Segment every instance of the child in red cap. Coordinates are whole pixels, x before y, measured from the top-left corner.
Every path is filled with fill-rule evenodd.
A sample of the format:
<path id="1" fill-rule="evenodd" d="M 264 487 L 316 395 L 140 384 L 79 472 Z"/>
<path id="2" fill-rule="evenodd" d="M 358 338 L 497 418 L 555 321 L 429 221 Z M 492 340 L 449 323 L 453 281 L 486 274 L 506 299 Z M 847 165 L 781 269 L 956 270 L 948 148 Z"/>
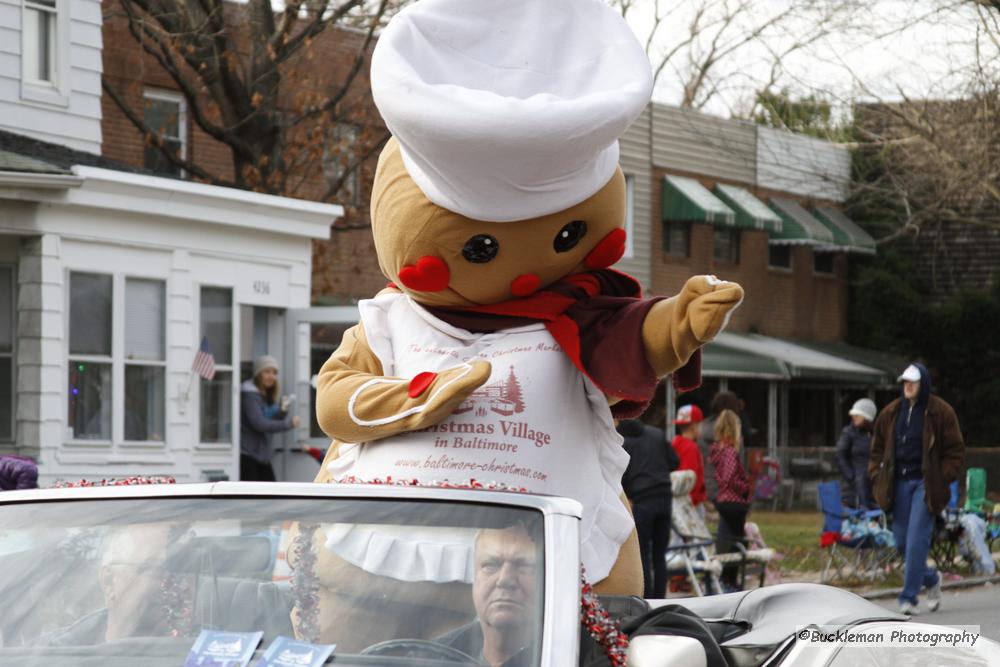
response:
<path id="1" fill-rule="evenodd" d="M 680 460 L 679 470 L 693 470 L 696 475 L 696 481 L 690 495 L 693 504 L 703 515 L 704 511 L 703 503 L 706 498 L 706 489 L 704 475 L 704 464 L 696 441 L 700 423 L 705 419 L 701 410 L 697 405 L 686 405 L 678 408 L 677 417 L 673 422 L 677 426 L 678 433 L 671 443 Z"/>

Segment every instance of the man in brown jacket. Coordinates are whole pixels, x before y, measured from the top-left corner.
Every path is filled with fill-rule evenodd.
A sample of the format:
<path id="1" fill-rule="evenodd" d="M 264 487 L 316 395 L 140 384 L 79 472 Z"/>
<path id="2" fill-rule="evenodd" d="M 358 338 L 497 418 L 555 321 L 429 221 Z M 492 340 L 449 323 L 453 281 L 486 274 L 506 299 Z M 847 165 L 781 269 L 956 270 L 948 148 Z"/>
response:
<path id="1" fill-rule="evenodd" d="M 904 586 L 899 597 L 900 612 L 911 615 L 918 613 L 918 593 L 922 587 L 927 588 L 928 609 L 936 612 L 941 599 L 940 578 L 935 569 L 927 566 L 935 516 L 946 507 L 950 494 L 949 485 L 959 477 L 964 466 L 965 447 L 954 409 L 945 401 L 932 393 L 930 373 L 922 364 L 915 363 L 908 366 L 898 379 L 902 384 L 901 397 L 888 404 L 877 417 L 871 443 L 869 469 L 874 497 L 884 511 L 892 513 L 892 528 L 897 547 L 905 562 Z"/>

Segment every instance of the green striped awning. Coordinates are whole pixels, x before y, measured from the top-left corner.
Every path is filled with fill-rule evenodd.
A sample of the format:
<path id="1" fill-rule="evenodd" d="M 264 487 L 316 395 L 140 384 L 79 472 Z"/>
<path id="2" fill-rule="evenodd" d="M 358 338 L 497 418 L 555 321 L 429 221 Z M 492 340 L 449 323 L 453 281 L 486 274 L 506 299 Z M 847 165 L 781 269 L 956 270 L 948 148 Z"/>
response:
<path id="1" fill-rule="evenodd" d="M 780 233 L 782 229 L 782 219 L 761 201 L 746 189 L 738 186 L 722 184 L 717 184 L 713 193 L 725 204 L 732 208 L 736 215 L 736 227 L 758 230 L 765 230 L 772 233 Z"/>
<path id="2" fill-rule="evenodd" d="M 735 226 L 736 222 L 735 213 L 695 179 L 670 175 L 666 175 L 663 182 L 662 207 L 662 216 L 664 220 L 686 221 Z"/>
<path id="3" fill-rule="evenodd" d="M 771 234 L 769 241 L 776 244 L 800 244 L 824 246 L 830 246 L 834 244 L 834 238 L 832 232 L 821 222 L 814 217 L 799 204 L 793 200 L 782 198 L 771 198 L 769 201 L 771 209 L 781 217 L 783 223 L 781 232 Z"/>
<path id="4" fill-rule="evenodd" d="M 702 360 L 702 374 L 706 377 L 741 377 L 767 379 L 786 379 L 790 376 L 781 362 L 775 358 L 742 350 L 736 347 L 720 344 L 717 340 L 704 345 Z"/>
<path id="5" fill-rule="evenodd" d="M 830 230 L 834 238 L 834 244 L 841 250 L 869 254 L 876 254 L 875 241 L 868 233 L 849 218 L 841 210 L 828 206 L 820 206 L 813 209 L 816 218 Z"/>

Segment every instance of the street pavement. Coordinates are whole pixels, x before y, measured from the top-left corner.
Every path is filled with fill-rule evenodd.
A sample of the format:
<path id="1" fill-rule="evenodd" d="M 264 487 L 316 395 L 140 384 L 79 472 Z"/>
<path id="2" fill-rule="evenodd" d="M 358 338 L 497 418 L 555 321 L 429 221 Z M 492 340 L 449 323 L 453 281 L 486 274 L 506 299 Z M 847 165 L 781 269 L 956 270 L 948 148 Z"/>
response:
<path id="1" fill-rule="evenodd" d="M 1000 643 L 1000 585 L 985 585 L 976 588 L 968 589 L 953 589 L 943 591 L 941 606 L 937 612 L 931 613 L 927 611 L 925 595 L 921 595 L 920 606 L 922 613 L 913 619 L 920 622 L 938 625 L 961 626 L 980 626 L 982 635 Z M 899 607 L 895 598 L 876 600 L 874 602 L 894 611 Z"/>

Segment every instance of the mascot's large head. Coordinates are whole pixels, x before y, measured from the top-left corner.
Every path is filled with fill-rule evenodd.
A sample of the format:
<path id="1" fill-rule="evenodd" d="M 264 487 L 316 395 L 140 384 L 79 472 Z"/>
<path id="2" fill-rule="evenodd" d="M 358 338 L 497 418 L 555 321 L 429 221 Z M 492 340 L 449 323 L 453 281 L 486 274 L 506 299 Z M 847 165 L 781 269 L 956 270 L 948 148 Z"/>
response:
<path id="1" fill-rule="evenodd" d="M 625 249 L 626 187 L 618 162 L 618 138 L 649 102 L 653 79 L 645 52 L 620 16 L 600 0 L 420 0 L 395 16 L 381 36 L 373 56 L 371 80 L 375 101 L 393 137 L 379 158 L 370 210 L 380 266 L 387 277 L 420 303 L 432 306 L 469 306 L 495 303 L 529 295 L 565 276 L 615 264 Z"/>

